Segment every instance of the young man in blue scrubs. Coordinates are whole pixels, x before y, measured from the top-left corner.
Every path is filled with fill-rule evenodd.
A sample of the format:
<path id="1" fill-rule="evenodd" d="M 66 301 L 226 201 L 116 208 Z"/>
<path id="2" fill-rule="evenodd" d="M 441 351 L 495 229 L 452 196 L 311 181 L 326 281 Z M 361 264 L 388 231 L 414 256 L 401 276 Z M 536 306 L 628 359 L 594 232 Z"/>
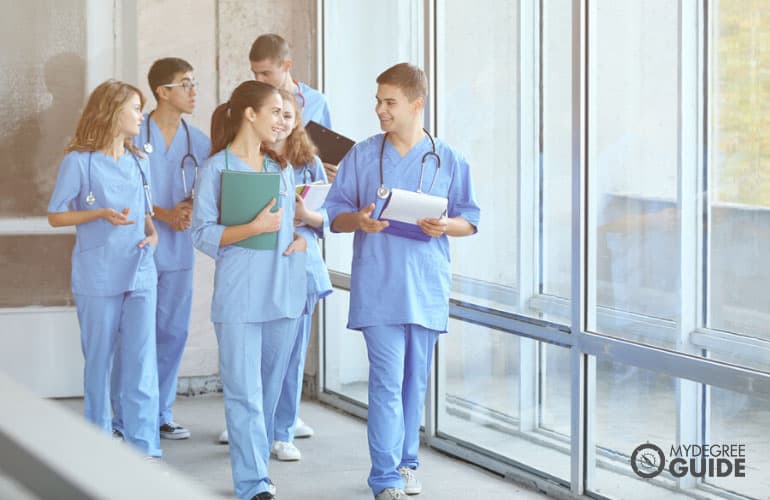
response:
<path id="1" fill-rule="evenodd" d="M 209 155 L 210 141 L 204 133 L 184 120 L 181 115 L 193 113 L 195 107 L 196 89 L 192 66 L 185 60 L 177 58 L 164 58 L 154 62 L 148 73 L 148 82 L 157 103 L 156 108 L 146 116 L 139 135 L 134 138 L 134 145 L 143 151 L 149 159 L 153 182 L 154 217 L 161 242 L 155 256 L 158 273 L 157 300 L 157 350 L 159 389 L 159 421 L 161 439 L 185 439 L 190 437 L 190 431 L 174 421 L 172 406 L 175 401 L 179 368 L 189 330 L 192 301 L 193 269 L 194 257 L 190 228 L 195 183 L 198 173 L 198 167 Z M 114 396 L 113 405 L 115 413 L 115 428 L 120 432 L 122 428 L 120 403 Z"/>
<path id="2" fill-rule="evenodd" d="M 341 162 L 339 173 L 325 203 L 333 232 L 355 232 L 352 268 L 348 328 L 362 330 L 370 361 L 367 423 L 371 468 L 368 483 L 377 500 L 390 500 L 421 492 L 422 487 L 414 472 L 418 467 L 419 429 L 433 349 L 439 334 L 447 331 L 451 279 L 448 237 L 469 236 L 477 231 L 480 214 L 471 179 L 469 165 L 459 153 L 438 139 L 432 138 L 423 127 L 423 114 L 428 85 L 425 73 L 418 67 L 403 62 L 390 68 L 377 77 L 376 111 L 383 132 L 357 144 Z M 448 199 L 447 216 L 418 220 L 419 227 L 430 239 L 426 241 L 392 233 L 387 222 L 376 219 L 385 204 L 384 188 L 425 192 Z"/>
<path id="3" fill-rule="evenodd" d="M 251 47 L 249 55 L 251 70 L 254 75 L 255 80 L 270 84 L 294 94 L 300 105 L 300 109 L 303 117 L 303 126 L 312 120 L 328 128 L 332 127 L 328 102 L 325 95 L 305 84 L 294 79 L 291 74 L 293 62 L 290 55 L 288 42 L 277 34 L 263 34 L 254 41 Z M 324 164 L 329 182 L 333 182 L 337 169 L 335 165 Z"/>

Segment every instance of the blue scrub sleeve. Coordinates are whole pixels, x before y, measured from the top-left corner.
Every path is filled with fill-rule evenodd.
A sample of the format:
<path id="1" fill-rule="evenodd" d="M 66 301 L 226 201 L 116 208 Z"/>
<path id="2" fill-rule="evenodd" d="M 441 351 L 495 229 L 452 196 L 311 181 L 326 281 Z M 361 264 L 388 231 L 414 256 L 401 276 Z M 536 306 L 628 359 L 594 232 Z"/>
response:
<path id="1" fill-rule="evenodd" d="M 322 111 L 321 124 L 330 129 L 332 128 L 331 118 L 330 111 L 327 99 L 324 96 L 323 106 Z"/>
<path id="2" fill-rule="evenodd" d="M 61 162 L 58 170 L 56 183 L 48 207 L 48 213 L 55 213 L 70 211 L 70 203 L 77 198 L 81 190 L 81 177 L 77 153 L 71 152 L 66 155 Z"/>
<path id="3" fill-rule="evenodd" d="M 196 196 L 193 208 L 192 229 L 191 233 L 194 246 L 198 249 L 216 260 L 220 247 L 220 243 L 225 227 L 219 223 L 219 207 L 221 176 L 221 171 L 215 167 L 212 157 L 201 166 L 196 187 Z"/>
<path id="4" fill-rule="evenodd" d="M 358 155 L 357 148 L 353 147 L 346 155 L 340 163 L 337 175 L 323 206 L 327 213 L 330 231 L 335 232 L 331 227 L 336 217 L 343 213 L 350 213 L 359 211 L 359 194 L 357 191 L 357 182 L 356 167 Z"/>
<path id="5" fill-rule="evenodd" d="M 480 220 L 480 208 L 477 201 L 470 173 L 470 168 L 466 160 L 459 155 L 456 161 L 458 163 L 455 170 L 456 174 L 453 178 L 449 188 L 447 215 L 451 218 L 457 217 L 461 217 L 474 226 L 474 233 L 478 232 L 478 227 Z"/>

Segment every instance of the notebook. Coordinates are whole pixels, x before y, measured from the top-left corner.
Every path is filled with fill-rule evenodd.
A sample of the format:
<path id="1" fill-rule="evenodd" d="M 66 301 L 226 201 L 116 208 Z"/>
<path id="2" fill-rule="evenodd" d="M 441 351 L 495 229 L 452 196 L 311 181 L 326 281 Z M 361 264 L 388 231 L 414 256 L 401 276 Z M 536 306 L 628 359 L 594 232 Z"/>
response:
<path id="1" fill-rule="evenodd" d="M 277 202 L 270 212 L 277 212 L 280 202 L 279 198 L 280 178 L 280 173 L 265 173 L 224 170 L 221 177 L 220 220 L 221 224 L 228 226 L 247 223 L 254 219 L 261 210 L 274 198 Z M 253 236 L 235 243 L 235 245 L 256 250 L 275 250 L 277 246 L 277 231 Z"/>

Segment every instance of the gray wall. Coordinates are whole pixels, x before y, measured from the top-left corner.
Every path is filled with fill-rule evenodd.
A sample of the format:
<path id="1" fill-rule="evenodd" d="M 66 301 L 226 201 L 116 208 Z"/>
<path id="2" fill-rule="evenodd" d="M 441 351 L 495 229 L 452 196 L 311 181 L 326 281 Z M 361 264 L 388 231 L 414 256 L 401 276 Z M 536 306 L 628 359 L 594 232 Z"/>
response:
<path id="1" fill-rule="evenodd" d="M 57 168 L 88 92 L 105 77 L 114 77 L 138 84 L 150 100 L 146 112 L 154 107 L 145 74 L 153 60 L 166 56 L 178 56 L 191 61 L 201 86 L 192 123 L 208 134 L 210 116 L 217 103 L 227 99 L 233 87 L 251 76 L 247 57 L 251 42 L 262 32 L 277 32 L 292 43 L 295 78 L 316 85 L 316 2 L 312 0 L 119 0 L 110 3 L 91 0 L 35 0 L 24 2 L 1 0 L 4 14 L 0 20 L 0 152 L 4 161 L 0 173 L 0 218 L 0 263 L 4 272 L 0 291 L 0 313 L 13 307 L 73 305 L 69 290 L 70 254 L 74 239 L 71 234 L 48 234 L 44 219 Z M 195 278 L 194 312 L 190 336 L 180 375 L 194 378 L 218 373 L 216 343 L 209 317 L 213 269 L 212 259 L 199 254 Z M 40 234 L 24 227 L 28 216 L 36 216 Z M 309 359 L 310 371 L 314 376 L 314 360 Z"/>

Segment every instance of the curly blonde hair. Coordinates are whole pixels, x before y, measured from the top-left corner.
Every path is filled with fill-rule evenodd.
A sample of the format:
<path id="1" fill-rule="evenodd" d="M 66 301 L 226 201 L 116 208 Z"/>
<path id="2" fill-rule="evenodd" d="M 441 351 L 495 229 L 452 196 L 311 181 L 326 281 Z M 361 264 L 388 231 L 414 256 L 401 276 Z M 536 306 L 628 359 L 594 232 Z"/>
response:
<path id="1" fill-rule="evenodd" d="M 93 90 L 80 116 L 74 135 L 65 149 L 66 153 L 73 151 L 100 151 L 110 147 L 117 131 L 120 112 L 134 94 L 138 95 L 142 109 L 145 103 L 145 98 L 141 91 L 136 87 L 127 83 L 111 79 L 102 83 Z M 129 150 L 135 154 L 142 154 L 140 150 L 134 146 L 131 137 L 126 137 L 124 145 Z"/>
<path id="2" fill-rule="evenodd" d="M 296 169 L 312 162 L 317 154 L 317 149 L 308 135 L 302 123 L 302 112 L 295 96 L 291 93 L 282 89 L 279 89 L 282 99 L 289 102 L 293 105 L 295 112 L 295 126 L 286 139 L 286 147 L 284 152 L 284 156 Z"/>

